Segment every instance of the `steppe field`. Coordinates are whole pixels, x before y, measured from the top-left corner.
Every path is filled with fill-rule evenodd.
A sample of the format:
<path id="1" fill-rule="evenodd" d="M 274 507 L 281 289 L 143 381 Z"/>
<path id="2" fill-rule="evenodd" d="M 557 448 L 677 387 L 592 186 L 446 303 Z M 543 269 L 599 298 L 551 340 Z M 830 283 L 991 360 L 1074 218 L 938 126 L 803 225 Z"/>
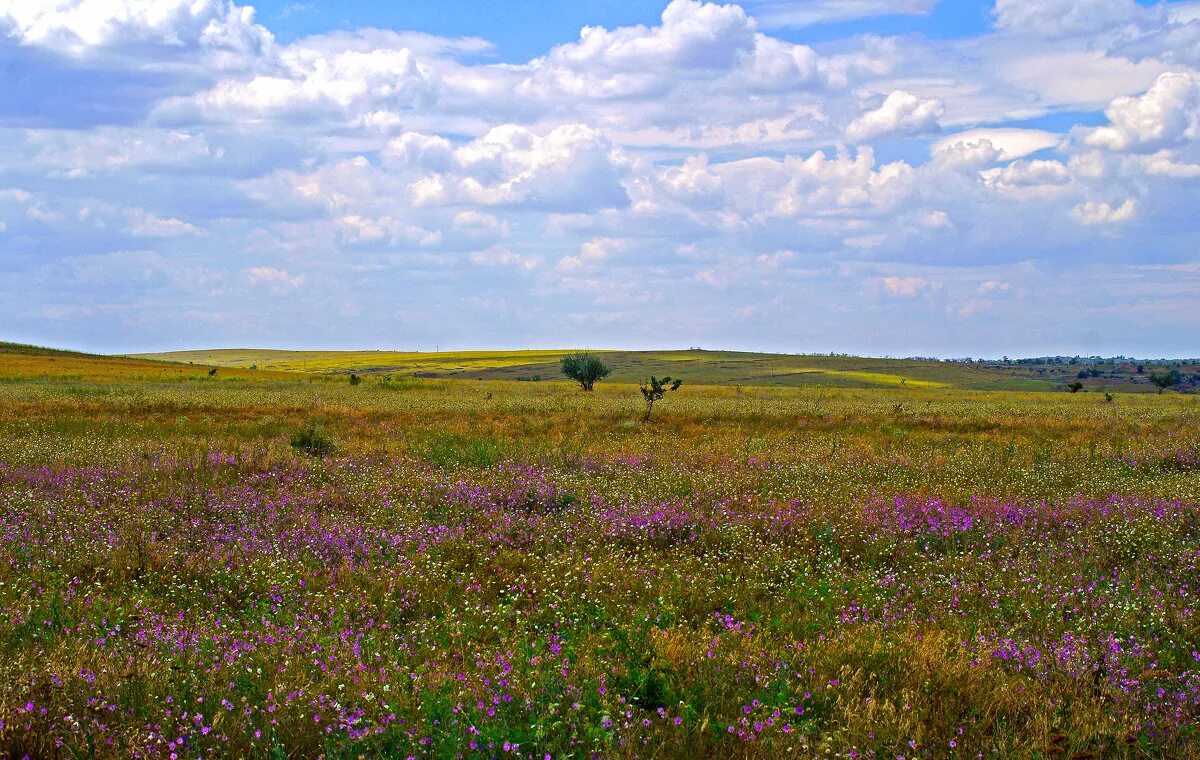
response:
<path id="1" fill-rule="evenodd" d="M 0 756 L 21 758 L 931 758 L 1200 758 L 1200 396 L 1191 393 L 1066 393 L 1046 379 L 945 363 L 690 352 L 610 353 L 616 372 L 589 394 L 558 378 L 556 354 L 303 355 L 236 351 L 119 359 L 3 345 L 0 349 Z M 644 423 L 637 381 L 651 373 L 685 378 Z"/>

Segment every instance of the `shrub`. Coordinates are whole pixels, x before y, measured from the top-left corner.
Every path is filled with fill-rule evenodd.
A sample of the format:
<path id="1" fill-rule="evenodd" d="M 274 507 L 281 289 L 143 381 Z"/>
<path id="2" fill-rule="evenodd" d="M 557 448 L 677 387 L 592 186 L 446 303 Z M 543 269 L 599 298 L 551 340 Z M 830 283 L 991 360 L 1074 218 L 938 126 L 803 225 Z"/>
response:
<path id="1" fill-rule="evenodd" d="M 337 448 L 334 443 L 325 432 L 323 426 L 311 420 L 293 435 L 290 443 L 293 448 L 309 456 L 320 458 L 333 454 Z"/>
<path id="2" fill-rule="evenodd" d="M 363 378 L 356 374 L 352 373 L 349 377 L 349 382 L 351 386 L 356 386 L 362 383 Z"/>
<path id="3" fill-rule="evenodd" d="M 608 376 L 612 370 L 596 354 L 588 352 L 575 352 L 562 357 L 560 364 L 563 375 L 572 380 L 578 382 L 584 391 L 589 392 L 593 390 L 595 382 Z"/>
<path id="4" fill-rule="evenodd" d="M 667 392 L 678 390 L 683 383 L 682 379 L 676 379 L 672 382 L 670 375 L 660 380 L 651 375 L 647 384 L 641 384 L 640 389 L 646 404 L 646 411 L 642 422 L 649 422 L 652 410 L 655 403 L 665 397 Z"/>

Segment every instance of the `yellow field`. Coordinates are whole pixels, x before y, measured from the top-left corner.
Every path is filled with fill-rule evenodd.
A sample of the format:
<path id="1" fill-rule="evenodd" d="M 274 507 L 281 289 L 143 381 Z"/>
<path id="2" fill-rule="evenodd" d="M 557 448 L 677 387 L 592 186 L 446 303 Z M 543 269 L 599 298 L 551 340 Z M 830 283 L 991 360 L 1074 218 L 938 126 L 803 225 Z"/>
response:
<path id="1" fill-rule="evenodd" d="M 842 387 L 954 387 L 978 389 L 1053 389 L 1053 383 L 1022 377 L 1011 377 L 989 369 L 947 362 L 812 355 L 796 355 L 692 350 L 684 351 L 596 351 L 613 367 L 612 382 L 637 383 L 650 374 L 682 376 L 690 384 L 759 385 L 820 385 Z M 566 350 L 426 352 L 361 351 L 297 351 L 222 349 L 137 355 L 142 358 L 237 368 L 332 374 L 362 374 L 504 380 L 561 379 L 557 363 Z"/>

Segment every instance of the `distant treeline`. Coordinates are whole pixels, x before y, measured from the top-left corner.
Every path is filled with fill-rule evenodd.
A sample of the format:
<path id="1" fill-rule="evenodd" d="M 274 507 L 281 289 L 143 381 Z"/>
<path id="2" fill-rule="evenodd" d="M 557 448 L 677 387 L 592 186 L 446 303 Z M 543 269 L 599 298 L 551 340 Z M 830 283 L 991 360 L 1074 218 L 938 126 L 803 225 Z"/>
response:
<path id="1" fill-rule="evenodd" d="M 1179 366 L 1200 364 L 1200 358 L 1139 358 L 1123 356 L 1108 357 L 1098 356 L 1080 356 L 1051 356 L 1020 358 L 1010 358 L 1006 356 L 1000 359 L 990 359 L 966 357 L 950 359 L 949 361 L 971 364 L 993 364 L 1035 366 L 1105 365 L 1118 366 L 1124 365 L 1163 366 Z"/>

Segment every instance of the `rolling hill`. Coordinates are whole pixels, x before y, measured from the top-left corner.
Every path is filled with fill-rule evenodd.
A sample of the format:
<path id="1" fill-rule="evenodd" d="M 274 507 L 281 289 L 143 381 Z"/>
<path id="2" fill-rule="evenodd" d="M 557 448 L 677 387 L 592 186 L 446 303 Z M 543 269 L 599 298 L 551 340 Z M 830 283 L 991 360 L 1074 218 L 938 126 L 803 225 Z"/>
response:
<path id="1" fill-rule="evenodd" d="M 1052 381 L 960 363 L 912 359 L 884 359 L 821 355 L 802 355 L 696 350 L 668 351 L 599 351 L 614 370 L 609 382 L 637 383 L 650 374 L 679 376 L 694 384 L 791 386 L 822 385 L 841 387 L 906 387 L 1026 390 L 1053 390 L 1059 385 Z M 491 380 L 561 380 L 558 364 L 564 350 L 428 352 L 359 351 L 299 351 L 239 349 L 217 349 L 138 355 L 134 358 L 221 367 L 307 373 L 380 375 Z"/>

